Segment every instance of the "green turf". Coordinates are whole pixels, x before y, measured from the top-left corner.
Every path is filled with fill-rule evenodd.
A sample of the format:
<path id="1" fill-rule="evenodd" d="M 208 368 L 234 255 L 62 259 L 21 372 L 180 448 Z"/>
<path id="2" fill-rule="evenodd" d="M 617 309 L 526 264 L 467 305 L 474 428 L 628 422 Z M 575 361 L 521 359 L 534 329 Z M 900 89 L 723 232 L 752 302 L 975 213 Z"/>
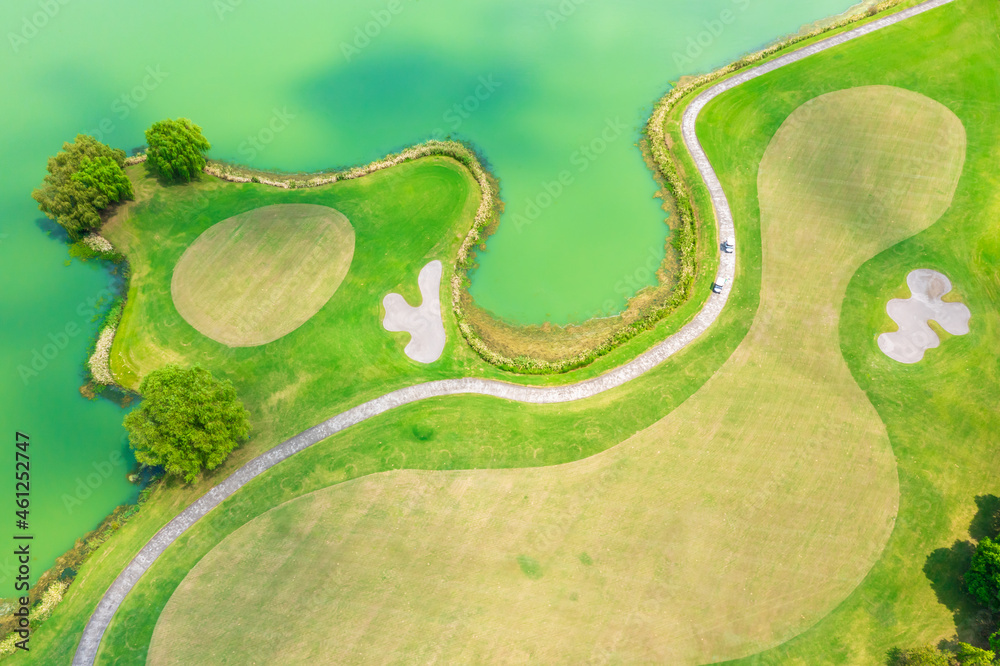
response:
<path id="1" fill-rule="evenodd" d="M 603 653 L 622 663 L 698 663 L 755 651 L 799 633 L 846 597 L 876 560 L 891 531 L 897 503 L 896 467 L 883 424 L 848 372 L 838 349 L 836 313 L 854 269 L 877 252 L 931 225 L 948 206 L 964 160 L 965 132 L 955 116 L 935 101 L 898 88 L 878 86 L 828 94 L 802 107 L 773 139 L 760 171 L 765 270 L 760 311 L 744 343 L 704 388 L 665 418 L 614 449 L 570 465 L 531 470 L 385 474 L 322 490 L 267 512 L 225 540 L 198 564 L 170 599 L 156 627 L 148 662 L 158 664 L 257 658 L 295 662 L 396 661 L 430 647 L 445 662 L 507 661 L 521 654 L 544 663 L 580 663 Z M 890 220 L 864 215 L 871 203 L 899 189 L 902 202 Z M 599 552 L 594 569 L 581 568 L 577 553 Z M 331 625 L 339 628 L 337 641 L 328 640 Z M 231 632 L 234 621 L 246 632 Z"/>
<path id="2" fill-rule="evenodd" d="M 379 325 L 381 296 L 373 303 L 353 295 L 354 306 L 378 335 L 365 340 L 393 366 L 382 370 L 371 366 L 362 355 L 339 354 L 351 363 L 323 369 L 335 381 L 294 397 L 289 394 L 289 381 L 296 376 L 278 360 L 243 349 L 230 350 L 205 338 L 193 346 L 165 344 L 146 348 L 184 352 L 156 362 L 198 360 L 217 373 L 231 377 L 251 410 L 254 433 L 250 442 L 236 452 L 223 467 L 189 487 L 171 482 L 158 488 L 142 510 L 85 565 L 50 620 L 41 627 L 31 661 L 68 662 L 90 613 L 123 566 L 161 526 L 245 461 L 291 435 L 346 408 L 401 385 L 449 376 L 511 377 L 482 362 L 459 338 L 450 313 L 445 320 L 449 341 L 443 362 L 420 368 L 402 355 L 405 336 L 397 333 L 394 343 Z M 124 351 L 147 344 L 141 336 L 168 336 L 166 328 L 140 332 L 128 322 L 142 305 L 153 319 L 159 315 L 179 326 L 187 326 L 169 303 L 169 276 L 173 261 L 208 225 L 243 211 L 275 203 L 301 202 L 327 204 L 347 214 L 358 233 L 352 270 L 332 300 L 354 293 L 348 289 L 362 256 L 363 234 L 382 248 L 368 248 L 371 266 L 394 268 L 404 274 L 407 257 L 393 251 L 400 231 L 413 231 L 414 227 L 379 228 L 381 218 L 363 214 L 372 203 L 366 197 L 378 195 L 376 212 L 386 209 L 410 216 L 413 197 L 467 196 L 474 183 L 448 160 L 422 160 L 378 174 L 382 181 L 349 181 L 315 191 L 291 192 L 258 185 L 232 185 L 211 179 L 165 192 L 137 166 L 129 169 L 137 190 L 153 201 L 132 206 L 113 232 L 119 245 L 134 247 L 130 300 L 116 344 Z M 695 390 L 727 356 L 745 331 L 757 298 L 749 289 L 745 307 L 731 312 L 730 327 L 716 331 L 691 361 L 661 374 L 663 386 L 630 387 L 628 395 L 660 397 L 639 406 L 610 401 L 610 425 L 599 428 L 587 414 L 586 438 L 564 442 L 551 434 L 572 431 L 581 421 L 579 407 L 561 412 L 548 430 L 536 431 L 530 423 L 520 424 L 523 405 L 504 405 L 499 412 L 495 402 L 469 396 L 471 424 L 455 424 L 446 414 L 436 423 L 434 402 L 400 411 L 392 413 L 402 438 L 388 447 L 371 437 L 352 444 L 349 459 L 311 459 L 298 477 L 315 486 L 281 482 L 279 491 L 297 494 L 354 476 L 407 465 L 427 468 L 543 465 L 583 457 L 613 445 L 659 417 Z M 707 225 L 700 230 L 701 269 L 692 299 L 656 328 L 638 336 L 586 368 L 559 376 L 518 377 L 522 383 L 550 384 L 580 381 L 623 363 L 676 330 L 702 306 L 715 272 L 714 229 Z M 409 259 L 413 277 L 428 260 L 417 253 L 424 247 L 448 246 L 453 253 L 471 222 L 476 202 L 471 200 L 462 213 L 447 220 L 424 220 L 440 229 L 445 221 L 455 227 L 442 240 L 426 231 Z M 159 609 L 146 607 L 137 612 L 126 610 L 119 617 L 130 616 L 125 629 L 146 637 L 138 643 L 118 644 L 134 660 L 133 649 L 144 653 Z M 425 451 L 418 431 L 434 425 L 435 436 L 457 441 L 454 457 L 443 461 Z M 415 279 L 407 274 L 383 289 L 419 300 Z M 312 355 L 341 353 L 325 335 L 297 351 Z M 452 183 L 448 188 L 420 189 L 431 166 Z M 296 344 L 296 337 L 320 319 L 337 315 L 320 313 L 298 330 L 274 343 Z M 497 439 L 500 427 L 523 436 L 518 447 Z M 464 440 L 471 426 L 493 443 L 484 447 Z M 119 360 L 117 375 L 130 383 L 138 382 L 138 375 Z M 156 591 L 164 604 L 172 587 Z M 259 382 L 270 373 L 274 376 L 274 387 Z M 703 205 L 708 199 L 700 186 L 696 193 Z M 178 242 L 165 241 L 167 232 L 178 235 Z M 154 248 L 166 242 L 164 257 Z"/>
<path id="3" fill-rule="evenodd" d="M 995 434 L 999 428 L 1000 371 L 996 351 L 1000 328 L 996 305 L 1000 290 L 1000 226 L 1000 184 L 995 167 L 1000 161 L 1000 127 L 990 115 L 1000 104 L 1000 49 L 995 38 L 1000 24 L 1000 5 L 990 0 L 960 0 L 910 21 L 781 70 L 736 89 L 706 108 L 699 129 L 714 164 L 727 174 L 738 174 L 762 152 L 770 135 L 796 105 L 821 93 L 854 85 L 891 84 L 919 92 L 945 104 L 961 119 L 968 132 L 967 163 L 951 208 L 932 228 L 880 254 L 857 271 L 848 288 L 840 324 L 841 349 L 852 373 L 885 422 L 899 466 L 900 506 L 896 527 L 884 553 L 862 585 L 844 603 L 807 632 L 777 648 L 740 661 L 747 664 L 880 664 L 888 647 L 926 644 L 955 635 L 970 639 L 968 603 L 958 589 L 958 569 L 934 572 L 932 581 L 924 570 L 931 554 L 969 536 L 969 524 L 976 511 L 975 496 L 997 492 L 1000 467 Z M 878 351 L 876 336 L 892 326 L 884 308 L 912 268 L 940 269 L 955 283 L 956 297 L 968 303 L 973 313 L 971 334 L 949 339 L 914 367 L 894 363 Z M 748 189 L 736 190 L 743 179 L 726 180 L 730 198 L 749 196 Z"/>
<path id="4" fill-rule="evenodd" d="M 960 0 L 954 4 L 765 77 L 724 97 L 708 109 L 699 130 L 733 203 L 741 246 L 741 272 L 733 299 L 712 333 L 654 374 L 615 394 L 632 402 L 594 400 L 547 414 L 546 408 L 508 405 L 473 397 L 441 400 L 406 408 L 296 457 L 248 488 L 202 522 L 158 563 L 126 602 L 105 642 L 104 661 L 141 664 L 159 610 L 181 578 L 220 538 L 264 510 L 307 491 L 351 477 L 402 465 L 430 468 L 491 467 L 550 464 L 595 453 L 659 418 L 693 392 L 728 356 L 745 333 L 756 307 L 759 256 L 754 169 L 770 136 L 792 109 L 813 96 L 845 87 L 883 83 L 916 90 L 948 105 L 969 129 L 969 160 L 951 212 L 928 232 L 881 255 L 861 269 L 849 287 L 843 313 L 842 348 L 851 369 L 885 421 L 900 464 L 900 517 L 886 553 L 862 586 L 831 615 L 797 639 L 752 661 L 763 663 L 871 663 L 888 645 L 925 643 L 955 631 L 950 609 L 938 604 L 922 568 L 929 553 L 963 537 L 975 507 L 972 496 L 994 490 L 997 476 L 995 446 L 984 434 L 998 431 L 996 412 L 983 407 L 997 403 L 996 343 L 999 326 L 993 305 L 1000 297 L 996 268 L 1000 261 L 996 165 L 1000 163 L 998 129 L 988 120 L 1000 102 L 996 72 L 1000 64 L 996 43 L 999 7 L 990 0 Z M 902 369 L 878 354 L 874 336 L 884 328 L 884 302 L 916 261 L 947 272 L 973 313 L 973 332 L 930 354 L 925 365 Z M 125 562 L 166 520 L 218 480 L 213 478 L 189 490 L 166 487 L 86 565 L 51 620 L 40 629 L 31 659 L 40 663 L 67 663 L 92 608 Z M 430 449 L 412 431 L 429 427 L 450 457 Z M 593 372 L 622 361 L 631 351 L 621 350 L 594 365 Z M 502 446 L 497 431 L 510 432 L 515 445 Z M 635 342 L 638 348 L 666 332 L 664 328 Z M 533 424 L 541 413 L 548 425 L 541 429 Z M 461 409 L 462 422 L 451 418 Z"/>

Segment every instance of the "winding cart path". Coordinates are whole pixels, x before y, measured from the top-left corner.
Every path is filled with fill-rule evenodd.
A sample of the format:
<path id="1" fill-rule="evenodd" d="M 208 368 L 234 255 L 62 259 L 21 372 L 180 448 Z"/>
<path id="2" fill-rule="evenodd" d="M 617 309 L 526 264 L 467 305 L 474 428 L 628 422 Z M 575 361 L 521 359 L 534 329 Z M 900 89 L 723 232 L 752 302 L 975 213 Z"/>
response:
<path id="1" fill-rule="evenodd" d="M 461 394 L 477 394 L 521 402 L 542 404 L 568 402 L 588 398 L 623 385 L 655 367 L 702 335 L 717 318 L 728 299 L 733 284 L 736 255 L 722 253 L 717 279 L 726 278 L 728 283 L 720 294 L 712 294 L 701 311 L 679 331 L 631 361 L 598 377 L 572 385 L 557 387 L 531 387 L 489 380 L 466 378 L 435 381 L 399 389 L 345 411 L 289 439 L 247 463 L 180 513 L 151 538 L 106 591 L 85 628 L 72 663 L 81 666 L 94 664 L 105 631 L 125 597 L 159 556 L 182 534 L 201 518 L 255 477 L 306 448 L 358 423 L 403 405 L 434 397 Z M 928 0 L 920 4 L 847 31 L 820 40 L 758 66 L 744 70 L 710 87 L 698 95 L 685 110 L 682 121 L 683 139 L 710 193 L 721 239 L 735 235 L 732 214 L 718 177 L 704 152 L 695 132 L 696 121 L 703 108 L 715 97 L 745 82 L 817 53 L 900 22 L 955 0 Z"/>

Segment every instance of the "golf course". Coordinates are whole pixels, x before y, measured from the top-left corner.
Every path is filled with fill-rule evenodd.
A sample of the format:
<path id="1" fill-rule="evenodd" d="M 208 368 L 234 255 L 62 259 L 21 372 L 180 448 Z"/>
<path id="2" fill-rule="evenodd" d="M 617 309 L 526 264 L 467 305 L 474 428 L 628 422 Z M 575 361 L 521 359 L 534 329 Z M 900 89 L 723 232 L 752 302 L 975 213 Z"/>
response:
<path id="1" fill-rule="evenodd" d="M 86 561 L 49 620 L 36 629 L 32 651 L 11 658 L 29 664 L 455 663 L 882 664 L 890 647 L 981 640 L 956 566 L 931 566 L 932 554 L 969 538 L 978 498 L 998 493 L 1000 289 L 1000 5 L 994 0 L 911 1 L 749 59 L 744 66 L 696 82 L 663 116 L 662 133 L 698 222 L 692 296 L 655 325 L 588 365 L 560 375 L 515 376 L 485 361 L 467 342 L 451 296 L 464 271 L 458 258 L 484 198 L 472 168 L 446 155 L 423 157 L 315 187 L 286 188 L 203 175 L 187 184 L 164 185 L 143 163 L 126 167 L 136 194 L 100 230 L 131 266 L 127 298 L 109 358 L 112 376 L 128 390 L 165 364 L 198 365 L 233 383 L 248 412 L 252 435 L 224 464 L 189 484 L 171 478 L 157 484 L 139 512 Z M 969 322 L 956 329 L 925 322 L 939 341 L 905 364 L 884 353 L 878 338 L 902 328 L 886 304 L 920 295 L 907 280 L 915 270 L 948 286 L 927 296 Z M 736 254 L 719 251 L 732 233 Z"/>
<path id="2" fill-rule="evenodd" d="M 955 115 L 932 100 L 898 88 L 873 85 L 820 96 L 792 114 L 772 140 L 761 164 L 759 179 L 764 268 L 759 314 L 744 342 L 703 388 L 668 416 L 610 450 L 580 462 L 532 470 L 385 473 L 318 491 L 267 512 L 225 539 L 188 574 L 159 617 L 148 663 L 291 658 L 294 662 L 403 660 L 429 647 L 445 662 L 586 661 L 604 650 L 624 662 L 701 663 L 736 657 L 773 646 L 816 622 L 857 586 L 877 557 L 892 530 L 898 495 L 895 466 L 885 427 L 854 382 L 839 352 L 836 310 L 852 274 L 866 259 L 933 224 L 949 206 L 965 158 L 965 131 Z M 864 207 L 896 193 L 902 202 L 892 220 L 868 217 Z M 304 583 L 306 572 L 332 572 Z"/>

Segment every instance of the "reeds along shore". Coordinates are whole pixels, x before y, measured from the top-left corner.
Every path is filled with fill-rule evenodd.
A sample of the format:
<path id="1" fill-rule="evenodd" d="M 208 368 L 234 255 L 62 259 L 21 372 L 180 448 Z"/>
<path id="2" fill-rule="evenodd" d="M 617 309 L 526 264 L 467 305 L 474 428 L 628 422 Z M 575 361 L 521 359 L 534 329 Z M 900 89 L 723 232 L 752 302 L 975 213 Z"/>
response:
<path id="1" fill-rule="evenodd" d="M 685 182 L 666 142 L 666 117 L 680 102 L 705 86 L 747 67 L 758 63 L 793 45 L 873 16 L 908 0 L 886 0 L 859 13 L 781 41 L 755 53 L 747 55 L 718 70 L 687 79 L 673 88 L 656 104 L 644 131 L 646 141 L 656 174 L 663 180 L 664 196 L 670 196 L 679 220 L 673 232 L 673 241 L 680 263 L 670 297 L 660 307 L 617 329 L 602 342 L 589 350 L 558 362 L 543 361 L 526 355 L 512 358 L 493 350 L 479 335 L 463 314 L 461 303 L 462 291 L 468 282 L 467 272 L 472 266 L 473 248 L 484 240 L 483 231 L 495 227 L 502 209 L 495 177 L 487 172 L 474 150 L 461 142 L 431 140 L 364 165 L 337 172 L 288 175 L 257 171 L 246 167 L 211 161 L 203 168 L 206 173 L 227 181 L 241 183 L 253 182 L 286 189 L 315 187 L 357 178 L 409 161 L 432 156 L 449 156 L 469 169 L 481 191 L 482 198 L 472 225 L 459 250 L 451 280 L 452 304 L 460 331 L 467 342 L 484 360 L 505 370 L 529 374 L 556 374 L 585 366 L 639 334 L 650 329 L 689 299 L 697 273 L 697 219 L 691 197 L 691 184 Z M 146 161 L 145 154 L 126 158 L 126 166 Z"/>

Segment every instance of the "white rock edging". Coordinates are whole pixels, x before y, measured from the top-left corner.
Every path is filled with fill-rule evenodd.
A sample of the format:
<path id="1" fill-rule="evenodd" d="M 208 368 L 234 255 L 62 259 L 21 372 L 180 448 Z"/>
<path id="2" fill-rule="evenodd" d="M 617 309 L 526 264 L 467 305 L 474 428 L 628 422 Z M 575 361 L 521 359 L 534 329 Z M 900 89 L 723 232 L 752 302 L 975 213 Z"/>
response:
<path id="1" fill-rule="evenodd" d="M 95 382 L 107 386 L 116 385 L 110 369 L 110 352 L 116 331 L 116 325 L 109 325 L 103 329 L 96 343 L 94 352 L 88 361 L 88 366 Z"/>

